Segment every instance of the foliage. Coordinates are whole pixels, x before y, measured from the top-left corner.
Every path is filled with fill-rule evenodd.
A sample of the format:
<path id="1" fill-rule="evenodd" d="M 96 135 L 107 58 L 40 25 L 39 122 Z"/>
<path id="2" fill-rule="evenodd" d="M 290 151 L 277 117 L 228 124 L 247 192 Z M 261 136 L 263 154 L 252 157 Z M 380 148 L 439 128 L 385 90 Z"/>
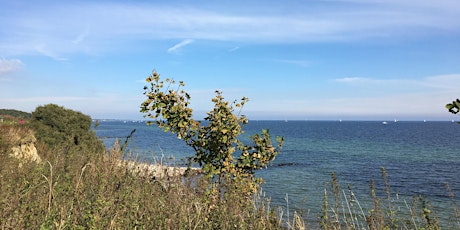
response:
<path id="1" fill-rule="evenodd" d="M 100 154 L 104 152 L 105 148 L 102 142 L 97 137 L 94 132 L 90 129 L 91 125 L 91 118 L 88 116 L 78 112 L 53 104 L 49 104 L 44 106 L 39 106 L 32 114 L 32 120 L 30 125 L 35 132 L 38 141 L 44 143 L 50 148 L 59 149 L 65 149 L 68 154 L 77 153 L 81 155 Z"/>
<path id="2" fill-rule="evenodd" d="M 12 147 L 16 147 L 21 145 L 23 143 L 29 143 L 34 142 L 35 138 L 33 132 L 27 127 L 22 125 L 8 124 L 1 124 L 0 122 L 0 154 L 12 153 Z"/>
<path id="3" fill-rule="evenodd" d="M 21 111 L 12 109 L 0 109 L 0 118 L 7 117 L 13 117 L 19 119 L 29 119 L 31 118 L 31 114 L 26 112 Z"/>
<path id="4" fill-rule="evenodd" d="M 43 164 L 24 163 L 22 167 L 18 167 L 18 160 L 0 153 L 0 229 L 441 229 L 436 210 L 423 197 L 415 196 L 411 202 L 406 202 L 392 192 L 386 177 L 386 171 L 382 169 L 383 192 L 376 191 L 378 186 L 371 182 L 370 205 L 366 205 L 366 199 L 360 202 L 349 184 L 348 189 L 342 190 L 334 173 L 331 181 L 325 189 L 324 206 L 317 222 L 313 221 L 309 222 L 309 212 L 294 211 L 290 214 L 288 205 L 287 219 L 282 210 L 272 208 L 268 200 L 259 193 L 255 194 L 250 202 L 241 195 L 242 191 L 230 183 L 225 196 L 219 197 L 216 190 L 207 190 L 212 183 L 210 178 L 200 176 L 152 178 L 141 171 L 128 171 L 128 161 L 122 161 L 122 152 L 117 142 L 108 154 L 90 154 L 89 159 L 73 158 L 63 149 L 54 149 L 52 154 L 47 154 Z M 460 226 L 458 209 L 452 199 L 455 210 L 453 219 L 447 214 L 440 216 L 453 222 L 444 223 L 447 229 L 456 229 Z M 72 159 L 72 163 L 80 167 L 66 168 L 68 159 Z"/>
<path id="5" fill-rule="evenodd" d="M 267 166 L 279 152 L 283 142 L 283 138 L 277 137 L 278 146 L 274 147 L 268 130 L 262 130 L 262 134 L 257 134 L 251 137 L 253 144 L 248 145 L 239 140 L 238 136 L 243 133 L 243 126 L 249 122 L 245 115 L 240 115 L 241 110 L 248 100 L 245 96 L 239 101 L 231 103 L 225 101 L 221 91 L 216 91 L 216 97 L 212 99 L 214 110 L 208 112 L 204 122 L 198 121 L 192 118 L 193 109 L 189 108 L 190 100 L 190 95 L 179 88 L 185 86 L 181 80 L 178 86 L 174 89 L 176 82 L 168 78 L 164 81 L 160 80 L 160 75 L 154 71 L 146 80 L 151 87 L 144 86 L 144 95 L 148 98 L 141 104 L 141 112 L 146 113 L 147 117 L 155 119 L 157 125 L 165 131 L 176 134 L 179 139 L 183 139 L 187 145 L 191 146 L 196 153 L 192 160 L 203 167 L 203 171 L 211 177 L 218 176 L 219 180 L 233 179 L 238 183 L 242 180 L 253 180 L 254 171 Z M 234 107 L 239 108 L 238 114 L 234 115 Z"/>
<path id="6" fill-rule="evenodd" d="M 451 112 L 453 114 L 457 114 L 460 110 L 460 100 L 458 99 L 457 99 L 451 103 L 447 104 L 446 103 L 446 107 L 450 113 Z"/>
<path id="7" fill-rule="evenodd" d="M 56 151 L 42 164 L 25 164 L 22 168 L 17 167 L 17 160 L 0 154 L 0 229 L 281 229 L 273 217 L 261 202 L 256 205 L 248 205 L 242 206 L 238 200 L 233 199 L 215 200 L 203 202 L 207 196 L 204 192 L 210 181 L 203 177 L 193 176 L 185 178 L 175 177 L 160 179 L 155 179 L 127 170 L 126 161 L 122 161 L 120 149 L 116 143 L 109 154 L 100 155 L 92 154 L 87 162 L 78 161 L 74 163 L 82 166 L 77 168 L 66 169 L 66 158 L 71 157 L 64 150 Z"/>

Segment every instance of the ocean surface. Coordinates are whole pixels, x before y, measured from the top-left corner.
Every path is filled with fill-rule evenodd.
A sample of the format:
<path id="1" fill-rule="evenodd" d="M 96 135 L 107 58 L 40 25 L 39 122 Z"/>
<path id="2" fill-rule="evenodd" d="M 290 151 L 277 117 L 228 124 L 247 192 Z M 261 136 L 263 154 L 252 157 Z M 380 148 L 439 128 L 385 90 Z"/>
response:
<path id="1" fill-rule="evenodd" d="M 251 121 L 245 127 L 246 132 L 241 138 L 245 138 L 264 129 L 269 129 L 272 136 L 284 136 L 285 142 L 282 151 L 268 168 L 256 173 L 265 180 L 263 191 L 270 199 L 273 206 L 296 208 L 310 211 L 311 218 L 315 219 L 321 207 L 325 185 L 331 181 L 331 173 L 336 172 L 341 188 L 347 190 L 348 183 L 363 206 L 370 201 L 369 180 L 374 180 L 380 196 L 385 197 L 381 172 L 383 166 L 386 170 L 389 183 L 395 198 L 411 202 L 414 195 L 424 195 L 438 213 L 453 213 L 451 198 L 446 188 L 447 183 L 455 195 L 454 200 L 460 205 L 460 125 L 452 122 L 415 122 L 403 121 L 383 123 L 378 121 Z M 193 150 L 172 134 L 163 132 L 154 125 L 148 127 L 144 122 L 122 121 L 100 121 L 100 125 L 94 129 L 96 134 L 103 140 L 107 147 L 111 147 L 117 137 L 122 143 L 133 129 L 137 129 L 129 143 L 130 153 L 144 161 L 161 161 L 168 164 L 184 164 L 186 157 L 194 154 Z"/>

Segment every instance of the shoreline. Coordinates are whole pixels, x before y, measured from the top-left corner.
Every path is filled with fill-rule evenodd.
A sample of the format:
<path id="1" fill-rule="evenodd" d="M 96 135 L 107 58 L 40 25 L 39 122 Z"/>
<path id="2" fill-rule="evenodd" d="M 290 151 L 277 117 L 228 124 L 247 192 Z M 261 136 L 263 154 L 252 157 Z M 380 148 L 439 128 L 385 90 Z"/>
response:
<path id="1" fill-rule="evenodd" d="M 132 172 L 145 177 L 149 177 L 153 179 L 162 179 L 168 177 L 168 178 L 172 177 L 183 176 L 186 174 L 188 167 L 172 166 L 167 166 L 156 164 L 152 164 L 127 160 L 120 160 L 117 165 L 120 166 L 124 166 Z M 201 169 L 197 168 L 191 167 L 189 173 L 194 173 L 198 174 L 201 173 Z"/>

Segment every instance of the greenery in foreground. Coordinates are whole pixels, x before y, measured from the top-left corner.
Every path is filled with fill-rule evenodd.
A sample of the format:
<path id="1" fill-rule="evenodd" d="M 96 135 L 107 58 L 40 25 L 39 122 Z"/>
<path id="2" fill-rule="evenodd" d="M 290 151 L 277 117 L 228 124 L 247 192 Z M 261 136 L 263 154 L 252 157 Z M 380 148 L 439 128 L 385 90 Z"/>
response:
<path id="1" fill-rule="evenodd" d="M 182 177 L 148 178 L 143 173 L 127 170 L 127 161 L 122 161 L 122 153 L 117 142 L 109 152 L 97 152 L 101 143 L 86 124 L 87 117 L 83 118 L 81 113 L 71 111 L 55 105 L 49 105 L 37 108 L 29 126 L 2 124 L 0 128 L 4 143 L 10 142 L 4 131 L 14 128 L 17 135 L 28 135 L 27 130 L 33 129 L 36 133 L 39 142 L 37 146 L 44 163 L 37 164 L 33 162 L 25 163 L 9 156 L 9 149 L 4 147 L 0 155 L 0 229 L 236 229 L 276 229 L 280 227 L 265 201 L 247 202 L 247 196 L 242 197 L 240 191 L 227 188 L 225 195 L 212 193 L 208 188 L 214 183 L 210 178 L 197 175 Z M 77 117 L 84 119 L 73 119 Z"/>
<path id="2" fill-rule="evenodd" d="M 342 190 L 334 175 L 324 190 L 324 202 L 321 213 L 309 214 L 318 216 L 317 221 L 306 221 L 307 210 L 290 213 L 271 207 L 269 201 L 258 193 L 254 194 L 250 203 L 239 190 L 227 190 L 224 196 L 218 196 L 207 192 L 213 182 L 205 177 L 194 175 L 181 178 L 177 177 L 152 179 L 129 171 L 119 165 L 123 155 L 116 143 L 107 155 L 93 155 L 86 159 L 76 158 L 59 149 L 40 149 L 54 153 L 41 164 L 29 163 L 18 168 L 19 160 L 0 154 L 0 183 L 0 229 L 224 229 L 406 229 L 440 229 L 436 214 L 432 212 L 428 202 L 419 196 L 401 206 L 393 194 L 379 196 L 373 187 L 371 191 L 373 202 L 373 207 L 361 207 L 357 197 L 348 189 Z M 451 223 L 452 229 L 459 227 L 458 218 Z M 72 161 L 77 167 L 66 167 L 67 161 Z"/>
<path id="3" fill-rule="evenodd" d="M 101 144 L 87 124 L 88 116 L 54 105 L 38 107 L 27 126 L 8 124 L 0 124 L 0 165 L 0 229 L 284 229 L 288 228 L 297 229 L 440 229 L 440 224 L 437 215 L 426 200 L 417 196 L 411 201 L 399 201 L 396 194 L 391 193 L 385 170 L 382 168 L 383 191 L 377 191 L 377 186 L 371 181 L 369 196 L 372 202 L 371 206 L 361 205 L 358 199 L 350 188 L 342 189 L 334 173 L 324 189 L 324 201 L 316 220 L 307 219 L 308 210 L 292 212 L 271 207 L 269 201 L 257 191 L 248 195 L 248 190 L 240 189 L 242 185 L 235 186 L 233 179 L 217 180 L 213 177 L 194 175 L 179 177 L 153 178 L 143 176 L 142 172 L 135 173 L 126 169 L 122 160 L 123 153 L 116 142 L 111 150 L 100 149 Z M 10 142 L 5 132 L 13 130 L 19 135 L 28 135 L 32 129 L 38 140 L 37 147 L 43 163 L 25 163 L 8 156 Z M 453 229 L 460 228 L 458 209 L 453 201 L 454 212 L 450 218 L 449 226 Z M 253 187 L 254 181 L 249 177 L 245 182 Z M 231 178 L 240 176 L 247 178 L 247 174 L 232 174 Z M 232 167 L 237 167 L 239 161 L 235 160 Z M 207 172 L 214 176 L 215 169 Z M 225 169 L 220 171 L 220 175 L 227 173 Z M 41 114 L 47 114 L 44 118 Z"/>

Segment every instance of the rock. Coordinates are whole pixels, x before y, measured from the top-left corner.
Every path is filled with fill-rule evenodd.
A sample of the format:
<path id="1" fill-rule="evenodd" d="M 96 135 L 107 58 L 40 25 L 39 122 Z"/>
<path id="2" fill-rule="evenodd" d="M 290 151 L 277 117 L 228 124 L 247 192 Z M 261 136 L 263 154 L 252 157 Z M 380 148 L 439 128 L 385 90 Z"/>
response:
<path id="1" fill-rule="evenodd" d="M 9 147 L 9 152 L 8 150 L 9 155 L 13 157 L 24 161 L 40 163 L 42 161 L 40 157 L 37 152 L 37 150 L 35 146 L 36 140 L 32 130 L 24 127 L 8 126 L 1 129 L 6 132 L 2 134 L 2 138 L 6 141 Z"/>
<path id="2" fill-rule="evenodd" d="M 34 142 L 28 142 L 24 143 L 20 143 L 19 146 L 14 146 L 11 148 L 12 152 L 10 155 L 18 159 L 24 160 L 27 161 L 32 161 L 38 163 L 42 161 L 40 157 L 37 152 Z"/>
<path id="3" fill-rule="evenodd" d="M 168 166 L 151 164 L 139 162 L 131 161 L 120 161 L 119 165 L 121 166 L 124 165 L 128 170 L 141 176 L 159 179 L 171 177 L 182 176 L 186 173 L 188 167 L 182 167 Z M 195 168 L 191 168 L 191 173 L 201 173 L 201 169 Z"/>

